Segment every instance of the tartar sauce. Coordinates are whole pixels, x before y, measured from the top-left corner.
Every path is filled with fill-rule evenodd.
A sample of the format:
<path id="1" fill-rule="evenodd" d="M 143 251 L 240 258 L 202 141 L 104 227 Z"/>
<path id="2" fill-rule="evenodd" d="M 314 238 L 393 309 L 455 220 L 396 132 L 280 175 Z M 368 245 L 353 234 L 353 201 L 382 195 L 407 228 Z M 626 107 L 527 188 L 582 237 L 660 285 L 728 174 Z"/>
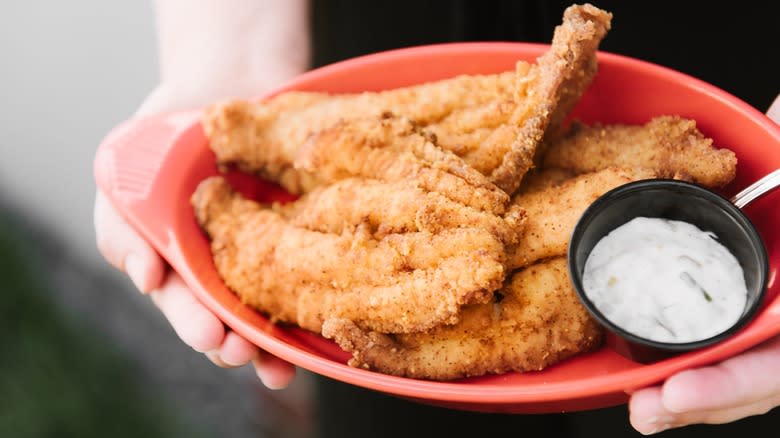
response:
<path id="1" fill-rule="evenodd" d="M 598 242 L 587 259 L 583 277 L 583 285 L 586 295 L 608 320 L 629 332 L 646 339 L 662 342 L 682 343 L 706 339 L 727 330 L 739 319 L 746 305 L 747 290 L 743 271 L 737 260 L 717 239 L 713 233 L 703 231 L 689 223 L 657 218 L 638 217 L 612 231 Z"/>

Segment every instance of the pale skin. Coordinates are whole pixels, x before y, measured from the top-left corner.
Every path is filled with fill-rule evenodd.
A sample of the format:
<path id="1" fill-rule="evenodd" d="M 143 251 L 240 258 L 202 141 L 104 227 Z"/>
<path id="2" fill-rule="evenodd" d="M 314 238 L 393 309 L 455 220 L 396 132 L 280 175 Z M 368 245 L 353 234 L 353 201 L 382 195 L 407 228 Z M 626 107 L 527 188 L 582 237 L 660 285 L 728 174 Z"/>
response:
<path id="1" fill-rule="evenodd" d="M 306 20 L 307 0 L 157 0 L 155 4 L 158 27 L 161 81 L 136 112 L 140 116 L 202 106 L 223 98 L 256 96 L 308 69 L 309 40 Z M 126 223 L 103 194 L 98 190 L 95 205 L 95 224 L 98 249 L 110 263 L 127 274 L 137 288 L 148 295 L 165 316 L 183 342 L 202 353 L 220 367 L 235 367 L 252 363 L 261 381 L 270 389 L 284 388 L 295 377 L 293 366 L 261 350 L 236 333 L 226 328 L 214 314 L 198 301 L 176 273 L 169 270 L 163 260 L 147 242 Z M 764 413 L 780 405 L 780 381 L 775 370 L 780 369 L 780 336 L 737 356 L 715 365 L 681 372 L 667 379 L 662 385 L 638 390 L 632 394 L 629 405 L 631 425 L 645 435 L 697 423 L 718 424 Z M 780 124 L 780 97 L 766 114 Z"/>
<path id="2" fill-rule="evenodd" d="M 160 83 L 145 100 L 136 113 L 138 117 L 190 108 L 198 108 L 224 98 L 257 96 L 305 71 L 309 61 L 309 42 L 306 0 L 155 0 L 155 11 L 157 20 L 160 73 Z M 146 293 L 166 317 L 181 340 L 221 367 L 237 367 L 252 363 L 260 380 L 270 389 L 284 388 L 294 377 L 295 371 L 293 366 L 261 350 L 236 333 L 226 328 L 216 316 L 197 300 L 178 275 L 167 268 L 165 262 L 155 251 L 117 212 L 102 192 L 97 191 L 94 218 L 98 248 L 109 263 L 126 273 L 141 292 Z"/>

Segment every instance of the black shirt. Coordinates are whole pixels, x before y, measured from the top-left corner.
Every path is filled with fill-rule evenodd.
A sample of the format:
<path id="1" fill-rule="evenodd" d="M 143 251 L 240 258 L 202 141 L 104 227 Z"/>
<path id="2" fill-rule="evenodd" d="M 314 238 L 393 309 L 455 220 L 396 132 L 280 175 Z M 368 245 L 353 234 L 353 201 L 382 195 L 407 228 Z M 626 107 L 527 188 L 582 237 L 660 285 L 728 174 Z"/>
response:
<path id="1" fill-rule="evenodd" d="M 685 1 L 610 1 L 593 1 L 596 6 L 613 13 L 612 29 L 600 46 L 602 50 L 638 58 L 678 70 L 715 85 L 737 96 L 764 112 L 780 90 L 780 39 L 777 31 L 780 2 L 760 1 L 721 2 Z M 564 9 L 572 3 L 566 1 L 458 0 L 398 0 L 394 1 L 312 0 L 311 14 L 313 60 L 316 67 L 359 55 L 401 47 L 455 41 L 517 41 L 550 43 L 555 26 L 561 22 Z"/>

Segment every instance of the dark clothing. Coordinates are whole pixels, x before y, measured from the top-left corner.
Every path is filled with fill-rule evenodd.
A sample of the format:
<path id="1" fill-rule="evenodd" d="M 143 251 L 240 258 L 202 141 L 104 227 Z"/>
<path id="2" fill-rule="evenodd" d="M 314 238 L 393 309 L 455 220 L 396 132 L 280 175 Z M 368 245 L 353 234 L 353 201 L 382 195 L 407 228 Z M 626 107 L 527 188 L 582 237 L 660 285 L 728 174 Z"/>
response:
<path id="1" fill-rule="evenodd" d="M 617 1 L 597 1 L 595 5 L 614 13 L 612 30 L 601 45 L 603 50 L 649 61 L 678 70 L 713 84 L 737 96 L 764 112 L 780 90 L 776 30 L 780 2 L 745 1 L 721 6 L 709 2 Z M 502 40 L 550 43 L 555 25 L 560 23 L 563 10 L 571 3 L 560 1 L 379 1 L 314 0 L 312 10 L 314 64 L 319 66 L 359 55 L 401 47 L 445 42 Z M 489 436 L 493 433 L 552 436 L 639 436 L 629 425 L 626 406 L 569 414 L 531 415 L 480 414 L 428 407 L 322 378 L 318 382 L 321 437 L 369 436 L 373 437 L 426 436 Z M 667 432 L 661 436 L 712 437 L 758 434 L 780 423 L 780 409 L 769 414 L 719 426 L 694 426 Z"/>
<path id="2" fill-rule="evenodd" d="M 776 27 L 780 9 L 780 2 L 746 1 L 727 3 L 727 8 L 711 2 L 669 1 L 610 1 L 594 1 L 597 6 L 613 13 L 612 29 L 601 45 L 602 50 L 629 56 L 660 64 L 683 72 L 713 84 L 739 97 L 763 112 L 780 90 L 779 82 L 780 62 Z M 314 0 L 311 14 L 313 35 L 314 65 L 319 66 L 363 54 L 407 46 L 460 41 L 517 41 L 550 43 L 555 25 L 560 23 L 563 11 L 571 3 L 564 1 L 468 1 L 404 0 L 396 1 Z"/>
<path id="3" fill-rule="evenodd" d="M 329 438 L 369 437 L 373 438 L 458 437 L 482 438 L 517 437 L 562 438 L 566 437 L 589 438 L 636 437 L 642 436 L 629 425 L 627 407 L 622 406 L 564 414 L 524 415 L 488 414 L 453 410 L 418 404 L 324 378 L 317 378 L 317 406 L 319 418 L 316 429 L 320 437 Z M 750 417 L 733 423 L 719 425 L 696 425 L 662 432 L 659 437 L 714 438 L 765 436 L 765 431 L 775 430 L 780 422 L 780 409 L 776 409 L 766 415 Z"/>

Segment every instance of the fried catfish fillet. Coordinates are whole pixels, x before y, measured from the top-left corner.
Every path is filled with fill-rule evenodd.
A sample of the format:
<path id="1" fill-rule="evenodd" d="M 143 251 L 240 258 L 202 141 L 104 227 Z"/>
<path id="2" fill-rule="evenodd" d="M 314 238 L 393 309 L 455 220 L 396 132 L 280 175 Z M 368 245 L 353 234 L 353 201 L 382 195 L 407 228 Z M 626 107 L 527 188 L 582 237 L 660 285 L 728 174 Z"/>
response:
<path id="1" fill-rule="evenodd" d="M 562 24 L 556 27 L 551 47 L 530 69 L 528 74 L 519 80 L 515 108 L 508 122 L 491 133 L 489 138 L 463 156 L 465 161 L 490 177 L 491 181 L 506 192 L 512 194 L 517 190 L 524 176 L 533 166 L 547 132 L 555 132 L 592 81 L 597 71 L 597 47 L 611 27 L 611 14 L 590 5 L 575 5 L 566 9 Z M 451 148 L 445 140 L 439 143 L 443 148 Z M 455 127 L 454 132 L 460 131 Z"/>
<path id="2" fill-rule="evenodd" d="M 507 194 L 457 156 L 438 147 L 426 132 L 418 129 L 415 124 L 406 118 L 387 117 L 379 120 L 369 119 L 360 119 L 337 124 L 312 136 L 299 151 L 295 162 L 295 166 L 315 174 L 324 184 L 350 177 L 373 178 L 387 182 L 412 181 L 424 190 L 436 192 L 463 204 L 496 214 L 503 214 L 510 199 Z"/>
<path id="3" fill-rule="evenodd" d="M 527 174 L 513 199 L 521 195 L 533 193 L 552 187 L 556 186 L 576 176 L 577 174 L 568 170 L 556 168 L 550 168 L 544 169 L 537 167 Z"/>
<path id="4" fill-rule="evenodd" d="M 218 105 L 208 110 L 204 117 L 204 128 L 220 165 L 236 164 L 241 170 L 252 172 L 277 182 L 293 193 L 305 193 L 318 184 L 319 175 L 293 166 L 300 148 L 309 137 L 338 124 L 350 124 L 356 119 L 365 119 L 378 124 L 388 114 L 406 118 L 443 136 L 436 143 L 443 148 L 464 155 L 468 164 L 487 175 L 501 188 L 511 193 L 531 164 L 536 148 L 548 127 L 557 127 L 591 81 L 596 71 L 596 48 L 609 28 L 611 15 L 590 5 L 569 7 L 565 12 L 563 24 L 556 29 L 551 49 L 532 66 L 520 61 L 515 71 L 496 75 L 466 76 L 410 87 L 374 93 L 331 95 L 321 93 L 287 92 L 260 104 L 237 101 Z"/>
<path id="5" fill-rule="evenodd" d="M 347 319 L 331 319 L 324 322 L 323 335 L 336 341 L 343 350 L 353 353 L 349 365 L 394 375 L 422 379 L 444 380 L 514 371 L 540 370 L 573 355 L 593 349 L 601 343 L 602 330 L 581 305 L 571 285 L 564 256 L 526 267 L 514 274 L 505 286 L 497 293 L 494 302 L 463 307 L 461 321 L 454 325 L 440 325 L 427 332 L 392 335 L 363 330 Z"/>
<path id="6" fill-rule="evenodd" d="M 358 199 L 340 215 L 322 201 L 326 198 L 337 199 L 338 195 L 318 194 L 296 201 L 298 205 L 279 212 L 242 198 L 220 177 L 211 177 L 199 185 L 192 198 L 197 221 L 209 236 L 215 265 L 224 282 L 246 303 L 270 315 L 273 320 L 295 324 L 319 333 L 323 321 L 332 318 L 349 319 L 361 328 L 391 333 L 421 331 L 438 325 L 456 323 L 461 305 L 487 301 L 504 280 L 505 246 L 501 239 L 516 240 L 512 235 L 519 225 L 511 220 L 504 221 L 464 206 L 459 211 L 453 202 L 400 183 L 376 185 L 366 190 L 385 193 L 387 205 L 399 205 L 383 216 L 371 199 Z M 359 196 L 365 191 L 348 187 L 348 183 L 361 184 L 357 181 L 347 180 L 322 190 L 352 190 Z M 456 226 L 449 227 L 437 217 L 445 213 L 455 215 Z M 368 206 L 375 212 L 363 218 L 354 211 Z M 417 205 L 400 205 L 412 197 Z"/>
<path id="7" fill-rule="evenodd" d="M 554 141 L 549 147 L 544 157 L 543 166 L 567 169 L 576 173 L 587 173 L 614 166 L 623 168 L 642 167 L 654 170 L 659 177 L 689 180 L 712 188 L 724 186 L 735 177 L 737 160 L 735 155 L 731 150 L 714 148 L 712 139 L 706 137 L 697 129 L 695 121 L 675 116 L 660 116 L 643 125 L 595 125 L 590 127 L 580 124 L 574 124 L 570 132 L 561 139 Z"/>
<path id="8" fill-rule="evenodd" d="M 551 170 L 552 174 L 548 177 L 542 172 L 537 178 L 549 178 L 549 186 L 518 195 L 513 199 L 512 204 L 523 209 L 527 217 L 518 244 L 508 249 L 508 264 L 511 269 L 521 268 L 542 259 L 565 255 L 571 235 L 577 222 L 586 209 L 599 197 L 610 190 L 624 184 L 637 180 L 655 178 L 656 174 L 653 170 L 640 168 L 632 169 L 608 168 L 601 171 L 585 174 L 562 181 L 557 179 L 562 176 L 557 170 Z"/>
<path id="9" fill-rule="evenodd" d="M 426 192 L 413 184 L 397 183 L 390 184 L 368 179 L 348 178 L 327 186 L 322 186 L 303 196 L 296 202 L 274 207 L 288 219 L 292 225 L 319 232 L 340 234 L 354 229 L 358 226 L 367 226 L 374 238 L 380 239 L 392 234 L 423 231 L 435 234 L 450 228 L 480 228 L 495 236 L 506 245 L 516 244 L 524 226 L 525 213 L 520 207 L 512 207 L 503 217 L 463 205 L 435 192 Z"/>
<path id="10" fill-rule="evenodd" d="M 277 182 L 293 193 L 305 193 L 317 185 L 316 177 L 306 172 L 294 169 L 292 165 L 299 147 L 313 134 L 345 120 L 364 118 L 379 118 L 388 113 L 404 116 L 423 126 L 440 120 L 459 108 L 478 105 L 495 100 L 500 96 L 512 95 L 515 87 L 515 75 L 512 71 L 491 75 L 462 75 L 449 79 L 385 91 L 353 94 L 333 94 L 314 92 L 286 92 L 260 103 L 237 100 L 218 104 L 208 109 L 203 118 L 204 129 L 219 164 L 224 166 L 234 164 L 240 169 Z"/>

